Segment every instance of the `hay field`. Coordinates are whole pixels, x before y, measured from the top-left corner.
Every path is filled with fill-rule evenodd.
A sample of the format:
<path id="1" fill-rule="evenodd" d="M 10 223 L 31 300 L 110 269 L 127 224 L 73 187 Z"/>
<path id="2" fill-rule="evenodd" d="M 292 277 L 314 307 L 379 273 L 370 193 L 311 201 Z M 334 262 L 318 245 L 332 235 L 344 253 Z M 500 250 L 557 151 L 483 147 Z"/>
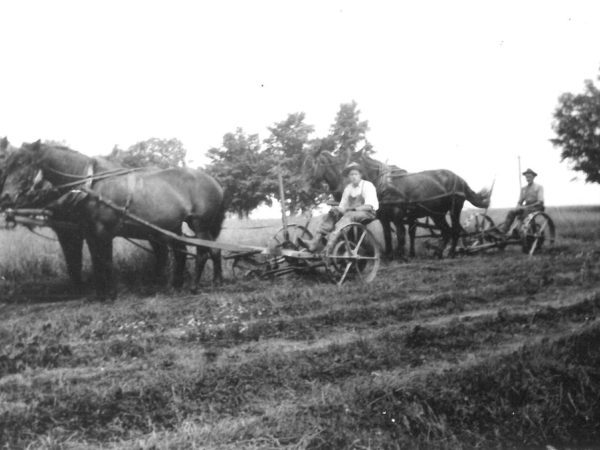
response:
<path id="1" fill-rule="evenodd" d="M 530 259 L 516 249 L 437 261 L 422 254 L 414 261 L 385 263 L 372 285 L 350 283 L 339 288 L 301 275 L 273 280 L 232 282 L 213 288 L 208 277 L 204 291 L 196 295 L 150 284 L 147 273 L 151 259 L 141 250 L 133 251 L 126 242 L 116 244 L 120 299 L 113 303 L 95 303 L 89 292 L 70 292 L 56 243 L 32 237 L 23 230 L 1 233 L 0 374 L 0 446 L 8 448 L 270 449 L 391 448 L 596 448 L 600 442 L 600 231 L 600 207 L 548 208 L 556 222 L 559 236 L 555 246 Z M 247 227 L 278 225 L 277 220 L 264 223 L 227 222 L 221 240 L 263 244 L 273 229 Z M 489 211 L 493 218 L 502 218 L 504 211 Z"/>

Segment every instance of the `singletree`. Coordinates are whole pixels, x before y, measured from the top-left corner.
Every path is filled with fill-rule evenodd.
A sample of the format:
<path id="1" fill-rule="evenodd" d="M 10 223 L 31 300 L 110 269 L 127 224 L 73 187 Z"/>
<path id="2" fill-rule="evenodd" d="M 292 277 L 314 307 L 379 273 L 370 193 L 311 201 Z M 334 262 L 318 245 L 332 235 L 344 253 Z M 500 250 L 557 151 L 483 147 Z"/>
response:
<path id="1" fill-rule="evenodd" d="M 561 159 L 570 161 L 573 170 L 580 171 L 585 174 L 587 182 L 593 182 L 600 183 L 600 91 L 591 80 L 586 80 L 583 93 L 578 94 L 566 93 L 559 97 L 559 104 L 554 113 L 553 129 L 557 137 L 550 140 L 555 146 L 561 148 Z"/>

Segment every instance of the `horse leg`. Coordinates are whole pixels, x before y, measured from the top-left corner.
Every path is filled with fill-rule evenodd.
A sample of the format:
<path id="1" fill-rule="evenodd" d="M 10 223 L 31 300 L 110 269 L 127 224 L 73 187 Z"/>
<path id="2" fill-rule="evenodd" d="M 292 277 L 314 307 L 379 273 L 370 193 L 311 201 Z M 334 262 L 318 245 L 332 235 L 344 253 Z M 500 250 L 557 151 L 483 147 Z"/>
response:
<path id="1" fill-rule="evenodd" d="M 108 237 L 102 237 L 95 235 L 91 235 L 86 238 L 87 243 L 89 248 L 92 260 L 96 290 L 96 295 L 99 300 L 103 301 L 107 299 L 115 300 L 116 296 L 116 287 L 113 282 L 112 273 L 112 259 L 113 253 L 112 238 Z"/>
<path id="2" fill-rule="evenodd" d="M 84 239 L 81 233 L 76 231 L 67 231 L 55 229 L 55 233 L 57 236 L 65 258 L 68 274 L 71 281 L 74 285 L 79 286 L 82 284 L 82 252 Z"/>
<path id="3" fill-rule="evenodd" d="M 412 258 L 416 257 L 415 256 L 415 250 L 416 230 L 417 228 L 416 219 L 411 219 L 409 223 L 408 231 L 409 235 L 409 246 L 410 244 L 409 255 Z"/>
<path id="4" fill-rule="evenodd" d="M 390 219 L 387 214 L 378 212 L 378 218 L 382 226 L 383 233 L 384 237 L 385 253 L 385 258 L 390 260 L 393 259 L 393 249 L 391 235 L 391 228 Z"/>
<path id="5" fill-rule="evenodd" d="M 435 224 L 440 231 L 441 235 L 441 242 L 439 247 L 436 252 L 436 256 L 441 259 L 443 256 L 443 252 L 448 243 L 450 239 L 451 233 L 451 229 L 446 220 L 444 215 L 437 215 L 432 217 Z"/>
<path id="6" fill-rule="evenodd" d="M 171 246 L 175 263 L 172 285 L 176 288 L 182 288 L 184 281 L 184 273 L 186 264 L 187 254 L 186 255 L 187 248 L 185 244 L 178 242 L 173 242 Z"/>
<path id="7" fill-rule="evenodd" d="M 396 229 L 397 244 L 397 248 L 396 255 L 400 260 L 405 260 L 406 233 L 404 222 L 402 217 L 398 216 L 394 218 L 394 225 Z"/>
<path id="8" fill-rule="evenodd" d="M 199 290 L 201 277 L 204 270 L 205 265 L 209 257 L 210 253 L 210 249 L 203 247 L 197 247 L 196 251 L 195 266 L 195 275 L 194 284 L 192 288 L 192 293 L 196 294 Z"/>
<path id="9" fill-rule="evenodd" d="M 213 283 L 217 285 L 222 284 L 223 280 L 221 260 L 221 249 L 211 249 L 210 254 L 213 265 Z"/>
<path id="10" fill-rule="evenodd" d="M 154 240 L 149 241 L 153 250 L 155 257 L 155 275 L 154 279 L 156 283 L 162 284 L 164 282 L 165 274 L 165 269 L 167 264 L 168 256 L 168 247 L 165 243 Z"/>
<path id="11" fill-rule="evenodd" d="M 462 229 L 460 222 L 460 217 L 464 202 L 463 198 L 454 199 L 453 206 L 450 213 L 452 229 L 451 231 L 452 237 L 450 252 L 450 257 L 454 257 L 456 252 L 456 248 Z"/>

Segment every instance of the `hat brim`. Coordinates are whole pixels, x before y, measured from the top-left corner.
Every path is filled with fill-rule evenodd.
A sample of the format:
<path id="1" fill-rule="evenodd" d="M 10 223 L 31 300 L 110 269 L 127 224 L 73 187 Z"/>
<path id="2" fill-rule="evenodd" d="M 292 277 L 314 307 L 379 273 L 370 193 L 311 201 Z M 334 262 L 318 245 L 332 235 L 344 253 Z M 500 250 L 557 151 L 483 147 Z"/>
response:
<path id="1" fill-rule="evenodd" d="M 535 172 L 533 171 L 526 171 L 521 174 L 524 175 L 530 174 L 534 176 L 535 176 L 539 175 Z"/>

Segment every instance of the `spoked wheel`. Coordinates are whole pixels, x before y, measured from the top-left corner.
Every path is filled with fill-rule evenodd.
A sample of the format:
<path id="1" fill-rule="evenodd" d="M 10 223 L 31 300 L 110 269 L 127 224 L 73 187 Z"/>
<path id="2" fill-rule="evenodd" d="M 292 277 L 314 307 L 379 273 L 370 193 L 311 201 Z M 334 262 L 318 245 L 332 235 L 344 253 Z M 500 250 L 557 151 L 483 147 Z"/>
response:
<path id="1" fill-rule="evenodd" d="M 522 226 L 522 249 L 524 253 L 527 253 L 531 256 L 545 244 L 550 245 L 554 244 L 555 238 L 555 226 L 551 218 L 545 212 L 536 212 L 528 215 L 525 219 Z"/>
<path id="2" fill-rule="evenodd" d="M 463 248 L 467 249 L 469 248 L 476 247 L 492 240 L 488 232 L 495 227 L 494 221 L 488 215 L 481 213 L 475 213 L 470 216 L 464 224 L 463 228 L 465 232 L 461 237 L 461 241 Z"/>
<path id="3" fill-rule="evenodd" d="M 352 223 L 343 227 L 339 232 L 330 237 L 325 253 L 324 259 L 327 271 L 332 280 L 341 285 L 346 279 L 357 279 L 367 283 L 372 281 L 375 277 L 380 264 L 380 250 L 371 232 L 363 225 L 359 223 Z"/>
<path id="4" fill-rule="evenodd" d="M 298 248 L 297 242 L 298 238 L 305 240 L 309 240 L 313 238 L 312 234 L 306 227 L 295 224 L 290 224 L 285 228 L 281 228 L 271 239 L 269 246 L 269 248 L 276 248 L 297 250 Z"/>

